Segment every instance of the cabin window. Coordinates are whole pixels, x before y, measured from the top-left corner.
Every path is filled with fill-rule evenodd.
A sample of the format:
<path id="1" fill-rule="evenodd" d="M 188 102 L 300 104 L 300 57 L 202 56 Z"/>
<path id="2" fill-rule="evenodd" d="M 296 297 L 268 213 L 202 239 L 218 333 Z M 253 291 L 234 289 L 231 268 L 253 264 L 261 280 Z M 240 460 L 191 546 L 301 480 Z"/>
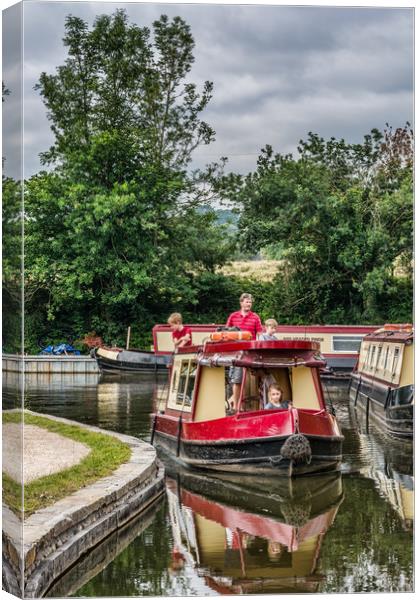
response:
<path id="1" fill-rule="evenodd" d="M 196 373 L 197 365 L 190 360 L 186 361 L 182 361 L 180 372 L 178 388 L 177 387 L 176 404 L 179 405 L 183 405 L 187 407 L 191 407 Z"/>
<path id="2" fill-rule="evenodd" d="M 193 363 L 190 364 L 188 381 L 187 382 L 186 387 L 185 406 L 191 406 L 192 404 L 193 394 L 195 385 L 197 369 L 197 365 Z"/>
<path id="3" fill-rule="evenodd" d="M 190 411 L 191 409 L 197 366 L 193 358 L 184 357 L 180 360 L 175 360 L 168 399 L 168 406 L 175 409 L 180 409 Z"/>
<path id="4" fill-rule="evenodd" d="M 176 392 L 178 385 L 178 380 L 179 372 L 174 368 L 172 376 L 171 384 L 171 388 L 170 393 L 172 394 Z"/>
<path id="5" fill-rule="evenodd" d="M 364 370 L 367 368 L 367 364 L 369 352 L 369 348 L 366 344 L 362 346 L 361 353 L 359 360 L 359 362 L 362 366 L 362 370 Z"/>
<path id="6" fill-rule="evenodd" d="M 376 369 L 378 369 L 379 368 L 380 360 L 382 352 L 382 346 L 379 346 L 378 348 L 378 352 L 376 364 Z"/>
<path id="7" fill-rule="evenodd" d="M 366 358 L 366 369 L 368 370 L 370 369 L 371 359 L 372 349 L 372 345 L 369 344 L 367 353 Z"/>
<path id="8" fill-rule="evenodd" d="M 373 368 L 375 364 L 375 360 L 376 346 L 373 346 L 370 360 L 370 364 L 371 368 Z"/>
<path id="9" fill-rule="evenodd" d="M 346 336 L 332 335 L 332 343 L 333 351 L 337 352 L 341 352 L 358 353 L 363 336 L 359 335 L 350 336 Z"/>
<path id="10" fill-rule="evenodd" d="M 292 401 L 292 392 L 289 369 L 285 366 L 280 368 L 275 368 L 247 369 L 242 398 L 241 403 L 241 411 L 247 411 L 261 410 L 268 401 L 268 388 L 272 383 L 276 383 L 280 388 L 282 392 L 282 401 L 287 400 Z"/>
<path id="11" fill-rule="evenodd" d="M 387 346 L 386 349 L 384 361 L 384 371 L 387 370 L 387 366 L 389 353 L 389 346 Z"/>
<path id="12" fill-rule="evenodd" d="M 396 372 L 396 368 L 398 363 L 399 353 L 400 355 L 400 350 L 397 346 L 394 351 L 394 353 L 392 365 L 392 377 L 394 377 Z"/>

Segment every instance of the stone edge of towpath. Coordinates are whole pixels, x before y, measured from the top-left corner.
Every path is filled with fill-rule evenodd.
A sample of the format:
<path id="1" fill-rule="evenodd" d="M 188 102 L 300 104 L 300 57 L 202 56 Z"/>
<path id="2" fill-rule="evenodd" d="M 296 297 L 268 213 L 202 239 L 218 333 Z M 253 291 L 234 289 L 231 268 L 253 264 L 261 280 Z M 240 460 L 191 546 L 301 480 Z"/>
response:
<path id="1" fill-rule="evenodd" d="M 15 595 L 27 597 L 41 597 L 57 579 L 84 554 L 93 548 L 108 536 L 144 510 L 162 494 L 164 487 L 164 470 L 153 446 L 137 438 L 59 417 L 27 411 L 28 413 L 115 437 L 130 446 L 131 456 L 128 462 L 122 464 L 111 474 L 36 512 L 22 523 L 7 506 L 3 504 L 3 581 L 7 591 Z M 19 408 L 4 412 L 19 412 Z"/>

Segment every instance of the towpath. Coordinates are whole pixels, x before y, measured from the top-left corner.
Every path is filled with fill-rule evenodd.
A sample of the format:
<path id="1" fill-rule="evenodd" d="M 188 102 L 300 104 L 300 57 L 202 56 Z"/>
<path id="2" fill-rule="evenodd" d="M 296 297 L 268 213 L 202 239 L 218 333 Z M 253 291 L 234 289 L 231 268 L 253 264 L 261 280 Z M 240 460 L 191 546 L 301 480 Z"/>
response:
<path id="1" fill-rule="evenodd" d="M 61 418 L 26 411 L 26 414 L 51 419 L 56 422 L 116 438 L 130 448 L 130 457 L 110 474 L 82 487 L 73 493 L 36 511 L 22 521 L 7 505 L 3 504 L 3 588 L 12 594 L 28 598 L 42 596 L 57 579 L 84 555 L 95 547 L 114 531 L 123 527 L 157 501 L 164 491 L 164 470 L 152 446 L 134 437 L 105 430 Z M 92 450 L 87 445 L 33 424 L 25 423 L 22 441 L 22 424 L 14 422 L 3 422 L 3 469 L 15 482 L 28 484 L 43 476 L 59 473 L 82 462 Z M 22 564 L 24 570 L 22 587 Z M 3 414 L 19 412 L 13 410 Z"/>

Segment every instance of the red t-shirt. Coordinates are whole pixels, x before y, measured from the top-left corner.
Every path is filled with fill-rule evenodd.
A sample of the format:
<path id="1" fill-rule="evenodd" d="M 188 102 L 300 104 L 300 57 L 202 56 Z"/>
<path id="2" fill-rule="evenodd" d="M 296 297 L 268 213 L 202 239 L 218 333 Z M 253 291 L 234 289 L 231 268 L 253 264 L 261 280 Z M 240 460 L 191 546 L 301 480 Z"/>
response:
<path id="1" fill-rule="evenodd" d="M 238 327 L 244 331 L 249 331 L 252 335 L 255 340 L 258 333 L 263 330 L 260 318 L 255 312 L 249 311 L 246 315 L 242 315 L 241 311 L 236 311 L 229 316 L 227 320 L 226 326 L 231 327 Z"/>
<path id="2" fill-rule="evenodd" d="M 179 339 L 183 337 L 188 334 L 190 335 L 190 340 L 184 344 L 187 345 L 191 345 L 192 343 L 192 335 L 191 328 L 187 327 L 188 326 L 183 326 L 181 330 L 177 330 L 172 332 L 172 339 L 175 340 Z"/>

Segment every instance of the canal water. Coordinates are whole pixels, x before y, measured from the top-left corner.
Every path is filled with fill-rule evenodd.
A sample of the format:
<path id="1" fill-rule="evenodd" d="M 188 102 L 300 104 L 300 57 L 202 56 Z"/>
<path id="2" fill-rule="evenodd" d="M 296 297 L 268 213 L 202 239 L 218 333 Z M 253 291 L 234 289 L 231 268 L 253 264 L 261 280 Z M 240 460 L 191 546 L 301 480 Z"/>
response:
<path id="1" fill-rule="evenodd" d="M 50 597 L 147 596 L 207 596 L 225 594 L 250 594 L 376 592 L 406 592 L 414 589 L 413 546 L 413 448 L 411 443 L 393 440 L 379 431 L 350 405 L 346 385 L 327 387 L 326 399 L 334 405 L 345 439 L 342 469 L 339 475 L 302 478 L 291 481 L 210 475 L 183 470 L 163 457 L 167 470 L 166 492 L 153 507 L 105 540 L 62 577 L 49 592 Z M 30 409 L 133 435 L 149 442 L 150 436 L 150 416 L 156 396 L 164 389 L 167 380 L 146 375 L 124 376 L 72 375 L 43 376 L 28 376 L 25 391 L 25 406 Z M 7 372 L 3 381 L 3 408 L 15 407 L 17 379 Z"/>

